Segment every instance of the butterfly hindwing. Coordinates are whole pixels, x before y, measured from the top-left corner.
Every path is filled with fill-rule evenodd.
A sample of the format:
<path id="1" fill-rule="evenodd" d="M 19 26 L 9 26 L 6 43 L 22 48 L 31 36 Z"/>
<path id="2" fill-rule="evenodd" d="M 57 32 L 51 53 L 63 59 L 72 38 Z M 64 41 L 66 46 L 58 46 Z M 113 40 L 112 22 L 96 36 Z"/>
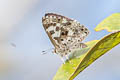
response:
<path id="1" fill-rule="evenodd" d="M 64 16 L 52 13 L 47 13 L 42 19 L 43 27 L 44 25 L 45 30 L 47 33 L 51 41 L 55 47 L 55 52 L 61 55 L 62 56 L 64 56 L 71 52 L 73 50 L 77 48 L 83 48 L 84 45 L 85 47 L 85 43 L 82 47 L 81 44 L 81 42 L 89 33 L 88 29 L 86 28 L 82 25 L 80 25 L 80 23 L 75 20 L 70 19 Z"/>

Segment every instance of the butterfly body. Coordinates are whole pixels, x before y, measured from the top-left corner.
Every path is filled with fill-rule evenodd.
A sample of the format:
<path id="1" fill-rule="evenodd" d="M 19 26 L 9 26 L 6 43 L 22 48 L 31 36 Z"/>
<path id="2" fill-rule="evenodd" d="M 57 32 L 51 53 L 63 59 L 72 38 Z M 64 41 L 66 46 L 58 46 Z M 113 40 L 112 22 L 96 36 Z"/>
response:
<path id="1" fill-rule="evenodd" d="M 74 50 L 80 48 L 84 48 L 88 46 L 86 45 L 85 44 L 81 42 L 89 33 L 88 29 L 86 28 L 77 21 L 75 20 L 73 20 L 64 16 L 52 13 L 46 13 L 44 17 L 43 16 L 42 21 L 44 28 L 48 35 L 55 48 L 54 51 L 54 53 L 58 54 L 62 57 L 63 57 L 68 54 L 69 54 L 74 51 Z"/>

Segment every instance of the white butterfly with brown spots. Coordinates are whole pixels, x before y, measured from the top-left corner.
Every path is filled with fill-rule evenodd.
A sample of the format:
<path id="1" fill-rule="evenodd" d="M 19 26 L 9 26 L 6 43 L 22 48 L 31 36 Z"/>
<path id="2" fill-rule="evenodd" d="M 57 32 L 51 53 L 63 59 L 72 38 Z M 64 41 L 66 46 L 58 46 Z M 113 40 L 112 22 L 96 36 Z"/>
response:
<path id="1" fill-rule="evenodd" d="M 89 33 L 88 29 L 82 25 L 77 21 L 66 17 L 58 14 L 52 13 L 46 13 L 44 17 L 42 19 L 42 23 L 44 27 L 44 28 L 48 35 L 55 48 L 54 49 L 54 53 L 58 54 L 58 56 L 59 54 L 64 63 L 63 57 L 65 56 L 68 59 L 67 55 L 71 53 L 77 49 L 82 48 L 88 47 L 87 46 L 87 45 L 81 42 Z"/>

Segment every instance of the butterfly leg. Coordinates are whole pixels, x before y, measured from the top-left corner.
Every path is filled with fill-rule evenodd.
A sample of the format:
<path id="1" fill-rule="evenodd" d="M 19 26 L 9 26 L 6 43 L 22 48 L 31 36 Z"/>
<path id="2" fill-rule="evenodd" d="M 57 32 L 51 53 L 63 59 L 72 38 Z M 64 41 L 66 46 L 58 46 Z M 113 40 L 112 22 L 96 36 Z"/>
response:
<path id="1" fill-rule="evenodd" d="M 67 54 L 66 56 L 65 56 L 68 61 L 69 59 L 68 55 Z"/>
<path id="2" fill-rule="evenodd" d="M 62 59 L 63 64 L 65 64 L 65 62 L 64 58 L 60 56 L 61 61 Z"/>
<path id="3" fill-rule="evenodd" d="M 67 58 L 65 59 L 69 61 L 68 62 L 72 63 L 71 62 L 69 59 L 68 55 L 64 56 Z"/>

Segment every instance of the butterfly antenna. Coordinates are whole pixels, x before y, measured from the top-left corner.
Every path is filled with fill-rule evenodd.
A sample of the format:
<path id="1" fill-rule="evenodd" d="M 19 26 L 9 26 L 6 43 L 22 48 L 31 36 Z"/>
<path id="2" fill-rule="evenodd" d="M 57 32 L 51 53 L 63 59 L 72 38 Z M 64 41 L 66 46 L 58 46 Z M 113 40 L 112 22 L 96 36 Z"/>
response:
<path id="1" fill-rule="evenodd" d="M 45 50 L 40 53 L 43 55 L 53 51 L 54 49 L 55 48 L 52 48 Z"/>

